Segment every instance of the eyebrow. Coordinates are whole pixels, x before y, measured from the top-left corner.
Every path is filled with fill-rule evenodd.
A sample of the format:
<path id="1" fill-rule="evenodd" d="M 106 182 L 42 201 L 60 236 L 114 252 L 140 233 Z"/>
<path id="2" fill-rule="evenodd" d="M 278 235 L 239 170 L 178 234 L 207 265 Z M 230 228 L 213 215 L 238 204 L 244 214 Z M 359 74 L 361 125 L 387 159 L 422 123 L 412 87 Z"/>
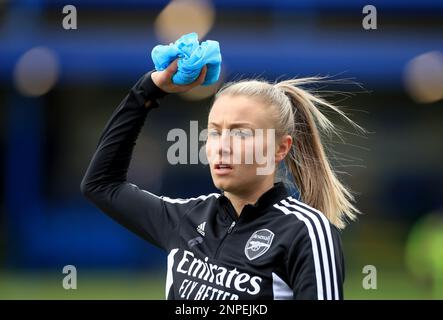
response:
<path id="1" fill-rule="evenodd" d="M 232 128 L 247 127 L 254 128 L 254 125 L 252 123 L 248 122 L 234 122 L 230 124 L 230 128 Z M 220 125 L 214 122 L 209 122 L 208 125 L 208 127 L 211 126 L 219 128 L 221 127 Z"/>

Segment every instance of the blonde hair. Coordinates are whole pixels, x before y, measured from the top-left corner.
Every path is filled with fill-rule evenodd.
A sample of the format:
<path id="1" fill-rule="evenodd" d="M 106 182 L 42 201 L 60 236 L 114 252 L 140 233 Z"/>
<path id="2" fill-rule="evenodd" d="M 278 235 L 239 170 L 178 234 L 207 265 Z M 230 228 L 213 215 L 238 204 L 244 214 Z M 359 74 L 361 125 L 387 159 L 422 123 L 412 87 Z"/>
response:
<path id="1" fill-rule="evenodd" d="M 323 145 L 321 136 L 324 132 L 328 136 L 335 134 L 341 137 L 339 131 L 320 109 L 332 110 L 359 131 L 364 132 L 366 131 L 353 121 L 338 107 L 326 101 L 318 95 L 300 87 L 301 86 L 325 82 L 325 78 L 317 77 L 291 79 L 273 83 L 263 80 L 253 79 L 227 83 L 220 88 L 215 96 L 215 100 L 224 95 L 237 96 L 244 96 L 256 98 L 270 106 L 275 106 L 273 114 L 275 124 L 276 136 L 280 137 L 287 134 L 291 135 L 293 139 L 293 144 L 285 160 L 286 165 L 293 178 L 300 195 L 301 200 L 312 207 L 322 212 L 332 224 L 341 229 L 345 228 L 347 220 L 356 220 L 356 214 L 361 212 L 353 205 L 354 197 L 349 189 L 339 180 L 330 163 Z"/>

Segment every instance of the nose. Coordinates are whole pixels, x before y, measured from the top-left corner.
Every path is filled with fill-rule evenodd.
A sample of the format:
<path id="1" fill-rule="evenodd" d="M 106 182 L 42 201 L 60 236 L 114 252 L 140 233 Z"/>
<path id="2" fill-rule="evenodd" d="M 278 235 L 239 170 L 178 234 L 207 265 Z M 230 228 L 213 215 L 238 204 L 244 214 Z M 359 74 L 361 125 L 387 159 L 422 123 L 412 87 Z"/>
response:
<path id="1" fill-rule="evenodd" d="M 231 154 L 231 136 L 229 130 L 223 128 L 221 136 L 219 140 L 218 151 L 220 158 L 224 158 L 223 157 Z"/>

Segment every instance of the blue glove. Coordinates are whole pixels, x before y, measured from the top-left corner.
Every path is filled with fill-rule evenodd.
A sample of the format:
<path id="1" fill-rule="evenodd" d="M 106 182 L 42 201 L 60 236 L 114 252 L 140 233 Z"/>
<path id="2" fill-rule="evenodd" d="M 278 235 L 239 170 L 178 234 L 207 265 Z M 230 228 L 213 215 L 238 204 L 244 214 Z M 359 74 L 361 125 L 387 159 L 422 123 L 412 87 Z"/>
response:
<path id="1" fill-rule="evenodd" d="M 165 70 L 175 59 L 179 58 L 178 63 L 178 69 L 172 78 L 173 83 L 179 85 L 185 85 L 194 82 L 198 77 L 204 65 L 207 65 L 207 71 L 205 79 L 202 85 L 205 86 L 210 85 L 218 81 L 221 69 L 221 55 L 218 41 L 207 40 L 199 44 L 197 33 L 194 32 L 184 35 L 175 42 L 168 45 L 157 45 L 152 49 L 151 56 L 157 71 Z"/>

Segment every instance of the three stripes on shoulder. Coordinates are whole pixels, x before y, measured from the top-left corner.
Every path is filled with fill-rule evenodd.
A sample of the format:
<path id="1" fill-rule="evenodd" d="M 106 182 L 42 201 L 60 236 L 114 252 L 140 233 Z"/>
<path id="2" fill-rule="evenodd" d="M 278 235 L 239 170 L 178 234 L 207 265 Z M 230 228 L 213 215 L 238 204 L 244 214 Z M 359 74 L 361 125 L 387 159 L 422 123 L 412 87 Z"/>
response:
<path id="1" fill-rule="evenodd" d="M 305 224 L 310 238 L 315 270 L 317 290 L 318 299 L 336 300 L 340 299 L 338 289 L 334 247 L 329 220 L 319 211 L 290 196 L 273 206 L 287 215 L 292 215 Z"/>

